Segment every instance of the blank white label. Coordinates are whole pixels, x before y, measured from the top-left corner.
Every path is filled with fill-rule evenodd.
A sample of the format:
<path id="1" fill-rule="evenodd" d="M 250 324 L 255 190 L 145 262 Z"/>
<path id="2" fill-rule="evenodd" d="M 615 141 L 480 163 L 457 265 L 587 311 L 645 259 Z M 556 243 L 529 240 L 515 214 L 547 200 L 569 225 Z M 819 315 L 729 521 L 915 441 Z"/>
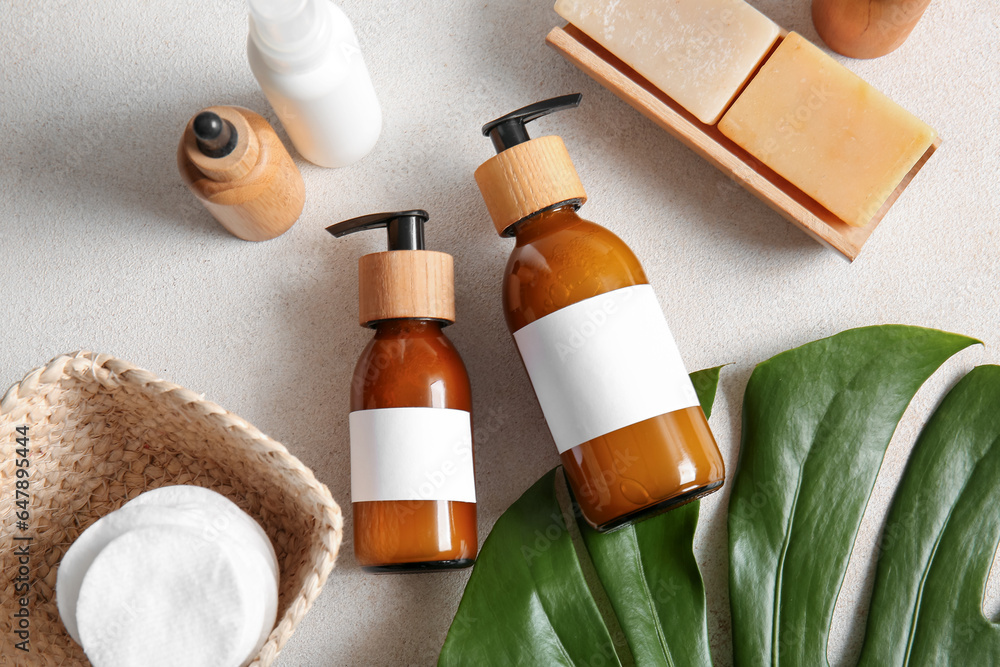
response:
<path id="1" fill-rule="evenodd" d="M 474 471 L 470 412 L 452 409 L 407 407 L 364 410 L 350 412 L 351 468 L 352 502 L 424 500 L 475 502 Z"/>
<path id="2" fill-rule="evenodd" d="M 662 414 L 698 405 L 698 399 L 652 287 L 648 285 L 637 285 L 616 290 L 581 301 L 552 313 L 515 332 L 514 337 L 550 430 L 560 453 L 611 432 Z"/>

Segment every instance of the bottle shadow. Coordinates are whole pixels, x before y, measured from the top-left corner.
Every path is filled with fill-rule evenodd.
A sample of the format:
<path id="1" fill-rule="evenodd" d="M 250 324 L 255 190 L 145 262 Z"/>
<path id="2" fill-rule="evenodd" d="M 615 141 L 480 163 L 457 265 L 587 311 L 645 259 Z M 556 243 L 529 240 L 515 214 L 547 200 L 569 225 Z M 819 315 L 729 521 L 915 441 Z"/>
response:
<path id="1" fill-rule="evenodd" d="M 129 231 L 149 235 L 142 242 L 154 243 L 176 237 L 178 231 L 208 238 L 237 240 L 222 228 L 181 181 L 176 160 L 177 147 L 188 120 L 203 107 L 221 101 L 215 100 L 198 107 L 144 109 L 140 126 L 129 108 L 107 106 L 83 116 L 71 116 L 54 112 L 37 120 L 40 129 L 33 129 L 11 138 L 13 159 L 7 168 L 40 192 L 56 192 L 73 199 L 75 206 L 107 209 L 126 219 L 142 220 L 145 224 L 132 226 Z M 62 231 L 67 234 L 92 234 L 93 216 L 83 215 L 67 222 Z M 255 93 L 220 102 L 267 113 L 262 97 Z"/>

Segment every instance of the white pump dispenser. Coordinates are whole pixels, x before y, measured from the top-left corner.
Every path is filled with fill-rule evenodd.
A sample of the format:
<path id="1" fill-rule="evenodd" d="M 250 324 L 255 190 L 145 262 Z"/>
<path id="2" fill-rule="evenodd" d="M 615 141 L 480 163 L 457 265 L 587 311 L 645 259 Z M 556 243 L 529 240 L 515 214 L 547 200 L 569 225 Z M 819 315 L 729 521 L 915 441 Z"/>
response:
<path id="1" fill-rule="evenodd" d="M 247 50 L 250 67 L 297 150 L 309 161 L 324 167 L 344 167 L 365 157 L 374 147 L 382 129 L 382 113 L 351 22 L 341 9 L 328 0 L 248 0 L 250 15 Z"/>

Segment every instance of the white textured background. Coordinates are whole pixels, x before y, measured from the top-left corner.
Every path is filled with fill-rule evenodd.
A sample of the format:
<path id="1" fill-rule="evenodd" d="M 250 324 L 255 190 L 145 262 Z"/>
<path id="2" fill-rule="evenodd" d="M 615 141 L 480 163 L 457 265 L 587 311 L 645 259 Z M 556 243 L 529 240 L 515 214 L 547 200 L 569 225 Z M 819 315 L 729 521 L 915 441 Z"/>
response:
<path id="1" fill-rule="evenodd" d="M 104 1 L 2 0 L 0 9 L 0 383 L 6 386 L 59 353 L 84 348 L 120 356 L 217 401 L 283 442 L 327 484 L 350 518 L 347 413 L 350 370 L 371 334 L 356 325 L 357 256 L 383 248 L 379 233 L 335 240 L 322 230 L 331 222 L 378 210 L 427 208 L 433 217 L 426 233 L 431 247 L 456 255 L 459 323 L 447 331 L 463 354 L 473 381 L 478 426 L 492 432 L 477 434 L 480 536 L 519 495 L 558 459 L 500 313 L 500 276 L 512 242 L 496 237 L 471 175 L 494 152 L 478 127 L 505 111 L 558 94 L 584 92 L 583 107 L 536 122 L 533 133 L 563 135 L 591 198 L 583 213 L 623 236 L 644 262 L 690 370 L 727 363 L 713 425 L 732 473 L 737 456 L 741 393 L 754 364 L 788 348 L 855 326 L 900 322 L 967 333 L 987 344 L 962 353 L 921 392 L 896 435 L 842 594 L 829 656 L 837 664 L 851 664 L 863 623 L 874 538 L 901 462 L 924 418 L 963 369 L 995 359 L 1000 340 L 998 220 L 1000 160 L 1000 9 L 994 1 L 935 0 L 906 45 L 880 60 L 843 62 L 941 132 L 945 143 L 904 194 L 853 265 L 811 240 L 543 45 L 544 35 L 559 22 L 548 0 L 341 2 L 355 25 L 385 112 L 385 132 L 372 155 L 349 169 L 327 171 L 299 160 L 309 197 L 302 218 L 284 237 L 262 244 L 246 243 L 226 234 L 180 184 L 174 150 L 186 120 L 203 106 L 229 103 L 249 107 L 276 122 L 245 61 L 245 12 L 239 0 Z M 280 665 L 429 665 L 435 659 L 469 573 L 374 577 L 360 573 L 348 538 L 325 590 L 279 660 Z M 704 501 L 697 551 L 707 580 L 713 649 L 718 665 L 730 664 L 724 509 L 727 492 Z M 754 4 L 780 24 L 816 40 L 807 0 L 756 0 Z"/>

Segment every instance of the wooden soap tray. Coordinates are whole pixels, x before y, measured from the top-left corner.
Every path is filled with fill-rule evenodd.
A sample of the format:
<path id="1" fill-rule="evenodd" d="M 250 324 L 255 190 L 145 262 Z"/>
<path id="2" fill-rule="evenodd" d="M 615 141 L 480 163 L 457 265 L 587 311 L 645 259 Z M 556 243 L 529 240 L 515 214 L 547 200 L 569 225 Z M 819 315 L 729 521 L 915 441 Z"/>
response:
<path id="1" fill-rule="evenodd" d="M 853 261 L 870 235 L 903 191 L 941 143 L 939 136 L 867 224 L 862 227 L 849 226 L 820 204 L 727 138 L 716 127 L 702 123 L 625 63 L 570 24 L 562 28 L 556 27 L 547 35 L 546 42 L 591 77 L 688 146 L 788 220 L 802 229 L 816 240 L 834 249 Z"/>

